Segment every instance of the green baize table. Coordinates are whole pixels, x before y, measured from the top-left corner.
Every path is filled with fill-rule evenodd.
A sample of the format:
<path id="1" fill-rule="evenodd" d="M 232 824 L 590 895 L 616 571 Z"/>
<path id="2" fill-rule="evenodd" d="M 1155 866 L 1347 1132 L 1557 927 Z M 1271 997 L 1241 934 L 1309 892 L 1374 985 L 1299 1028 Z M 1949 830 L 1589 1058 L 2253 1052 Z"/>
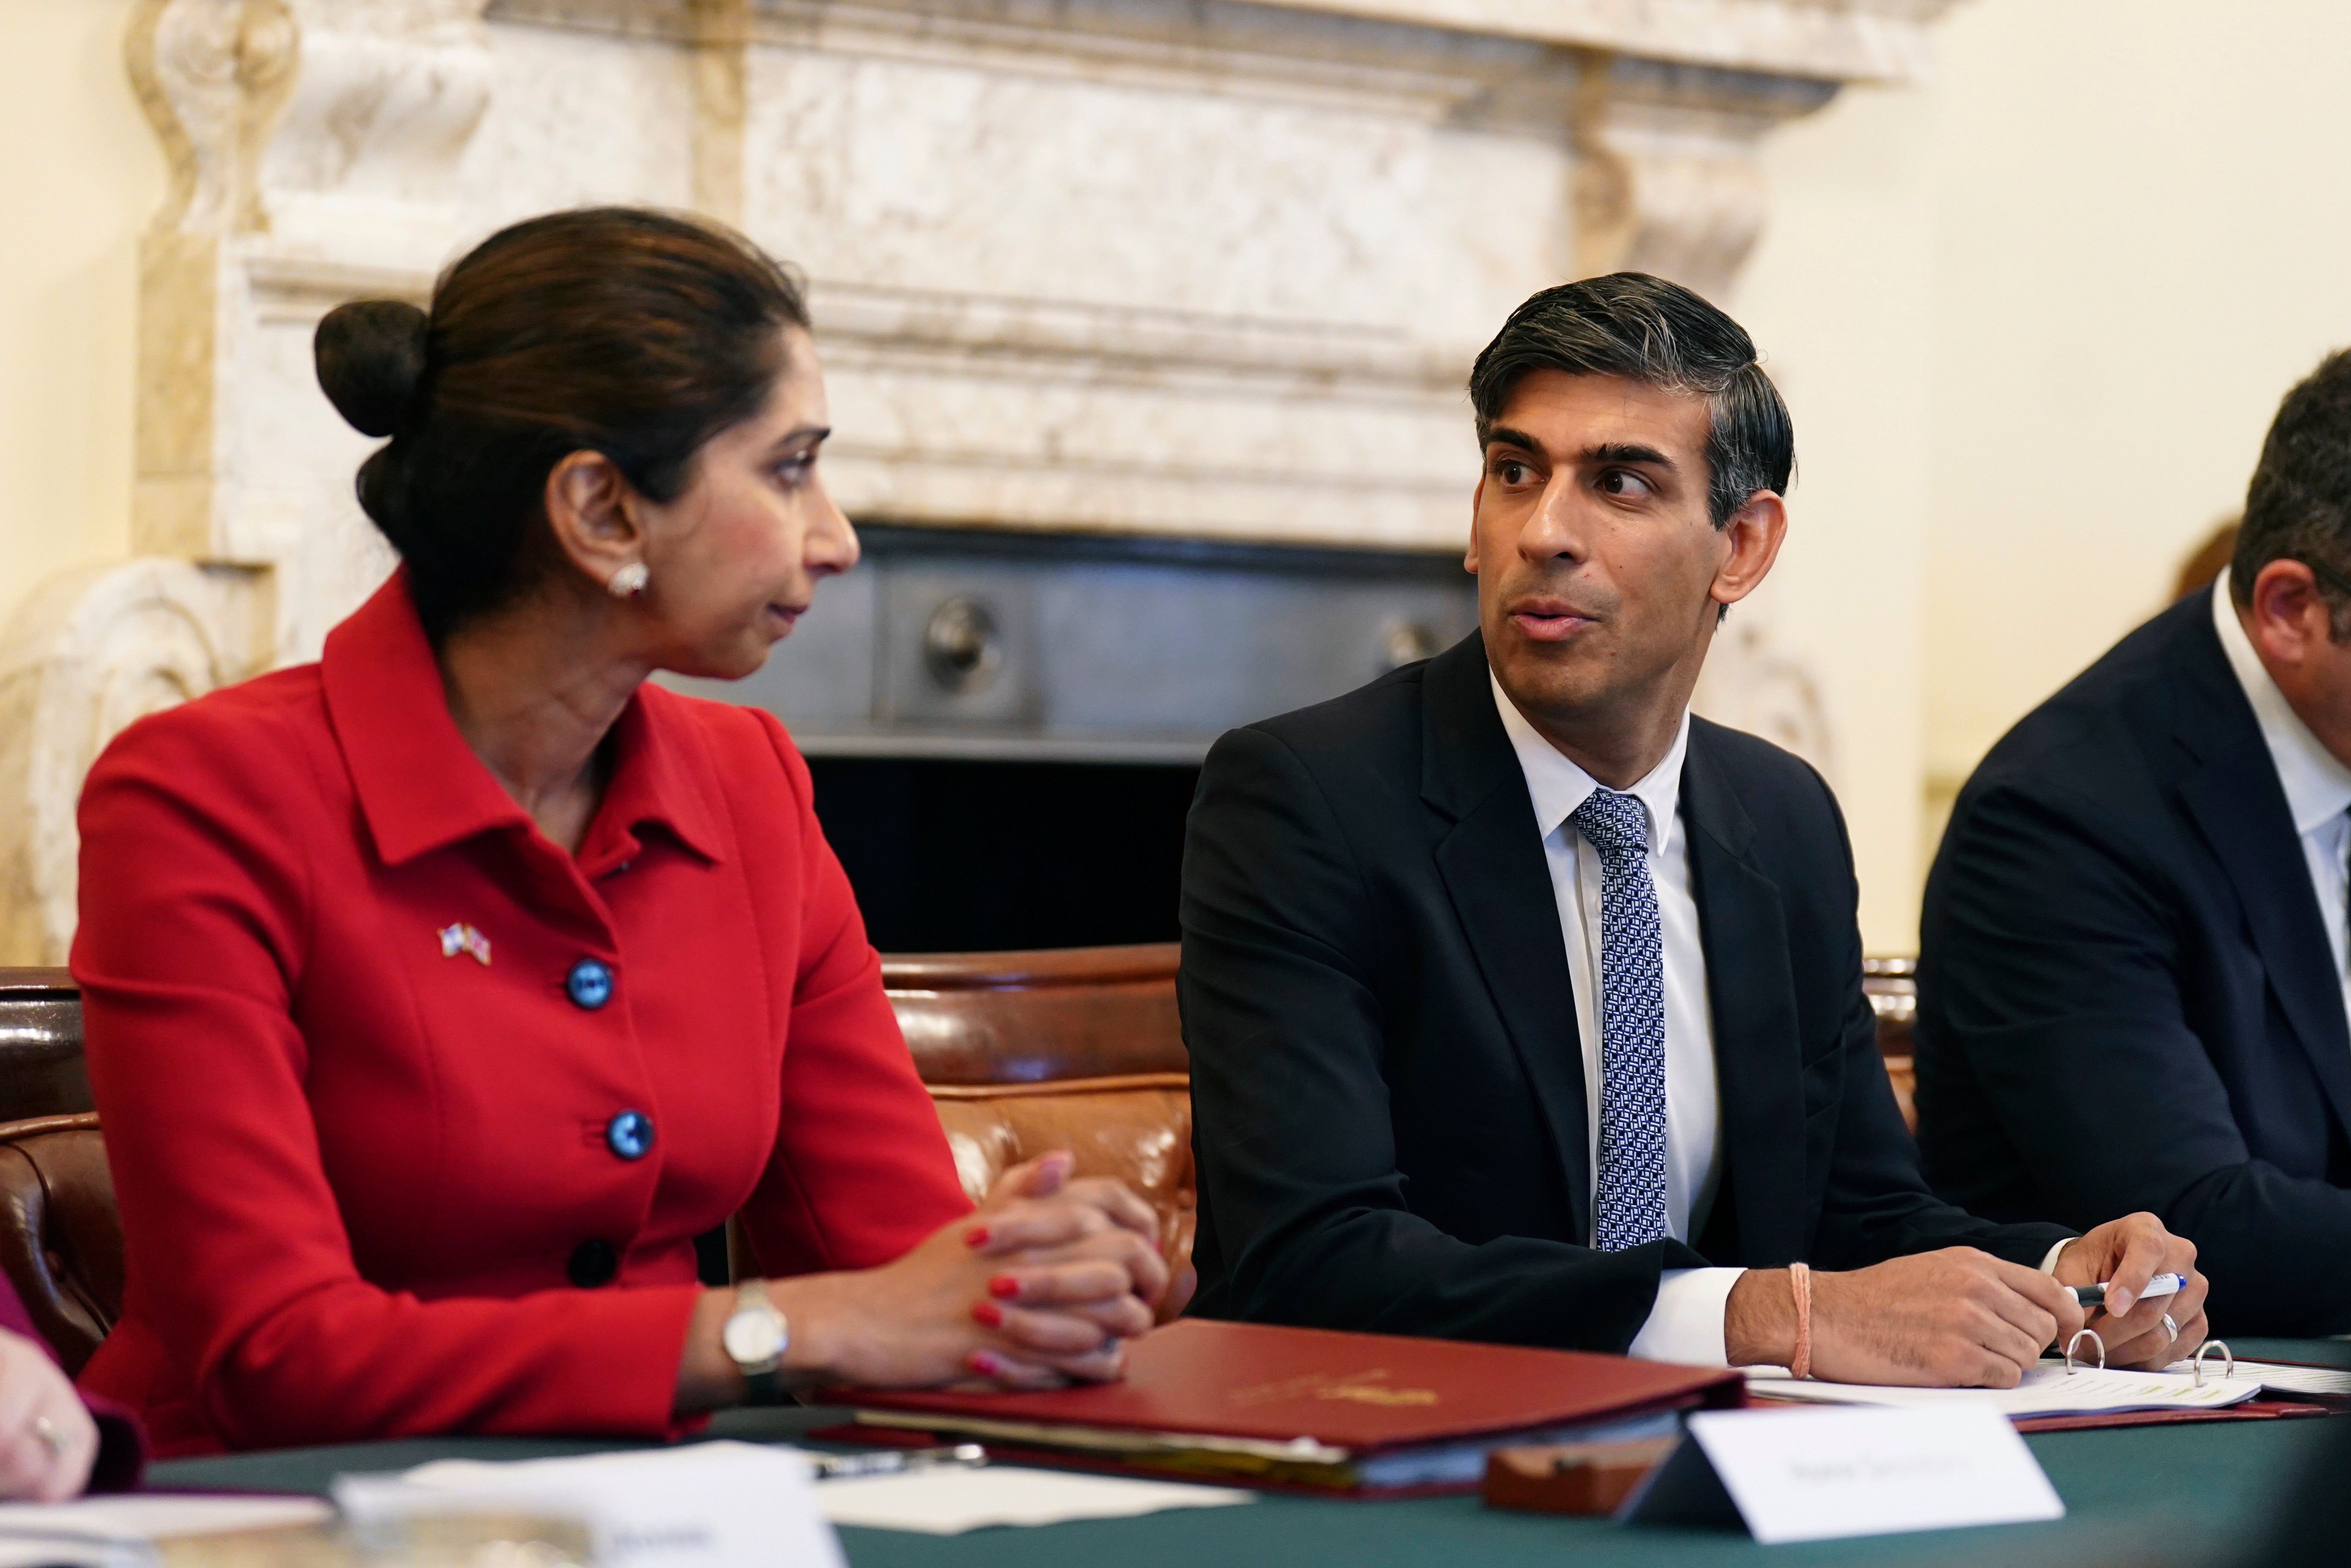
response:
<path id="1" fill-rule="evenodd" d="M 2100 1563 L 2151 1568 L 2223 1563 L 2258 1537 L 2315 1443 L 2343 1417 L 2201 1423 L 2047 1433 L 2026 1439 L 2068 1508 L 2064 1521 L 1762 1548 L 1735 1531 L 1621 1527 L 1611 1521 L 1488 1510 L 1476 1497 L 1370 1502 L 1266 1493 L 1244 1507 L 1170 1511 L 1149 1516 L 939 1536 L 859 1528 L 839 1532 L 852 1568 L 1398 1568 L 1409 1564 L 1493 1564 L 1496 1568 L 1767 1563 L 1777 1568 L 1822 1563 L 2083 1568 Z M 454 1438 L 290 1449 L 161 1462 L 151 1469 L 150 1485 L 168 1490 L 220 1489 L 325 1493 L 338 1473 L 399 1470 L 439 1458 L 507 1459 L 609 1451 L 637 1445 L 600 1440 Z M 786 1443 L 847 1418 L 842 1411 L 790 1408 L 723 1413 L 705 1437 Z M 2351 1342 L 2234 1340 L 2241 1357 L 2351 1366 Z"/>

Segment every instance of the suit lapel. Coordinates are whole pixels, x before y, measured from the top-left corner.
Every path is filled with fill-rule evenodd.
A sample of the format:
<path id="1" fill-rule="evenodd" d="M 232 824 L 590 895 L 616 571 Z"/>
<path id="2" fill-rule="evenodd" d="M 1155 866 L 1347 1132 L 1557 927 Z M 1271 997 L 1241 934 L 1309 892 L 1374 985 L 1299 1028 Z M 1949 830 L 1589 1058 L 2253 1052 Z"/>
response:
<path id="1" fill-rule="evenodd" d="M 2175 734 L 2192 762 L 2177 784 L 2182 803 L 2213 849 L 2239 898 L 2270 984 L 2318 1075 L 2339 1123 L 2351 1127 L 2351 1026 L 2346 1026 L 2342 989 L 2287 803 L 2257 721 L 2206 613 L 2185 629 L 2186 659 Z"/>
<path id="2" fill-rule="evenodd" d="M 1717 755 L 1711 724 L 1694 718 L 1683 777 L 1682 804 L 1707 971 L 1725 1149 L 1741 1260 L 1752 1266 L 1768 1266 L 1803 1256 L 1806 1245 L 1807 1194 L 1799 1033 L 1786 928 L 1779 887 L 1758 868 L 1749 853 L 1754 830 Z"/>
<path id="3" fill-rule="evenodd" d="M 1475 635 L 1429 662 L 1424 676 L 1424 801 L 1452 824 L 1436 844 L 1436 863 L 1515 1052 L 1541 1108 L 1569 1195 L 1574 1238 L 1585 1238 L 1592 1228 L 1587 1116 L 1582 1052 L 1562 926 L 1524 776 L 1494 706 L 1481 640 Z"/>

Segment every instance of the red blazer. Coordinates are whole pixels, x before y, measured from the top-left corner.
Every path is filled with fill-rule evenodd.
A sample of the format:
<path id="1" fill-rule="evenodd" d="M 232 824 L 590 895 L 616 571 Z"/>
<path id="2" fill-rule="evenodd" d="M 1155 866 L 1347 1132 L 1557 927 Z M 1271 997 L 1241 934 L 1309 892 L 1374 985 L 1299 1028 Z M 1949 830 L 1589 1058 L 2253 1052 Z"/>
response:
<path id="1" fill-rule="evenodd" d="M 692 1237 L 740 1212 L 763 1273 L 867 1267 L 889 1261 L 970 1207 L 888 1004 L 849 886 L 812 814 L 808 769 L 768 714 L 643 687 L 615 726 L 610 784 L 576 857 L 549 842 L 464 743 L 401 576 L 397 576 L 328 638 L 321 662 L 269 674 L 135 723 L 99 760 L 81 798 L 80 926 L 71 956 L 128 1247 L 124 1317 L 84 1373 L 84 1387 L 140 1409 L 161 1454 L 465 1432 L 669 1435 L 674 1379 L 696 1291 Z"/>

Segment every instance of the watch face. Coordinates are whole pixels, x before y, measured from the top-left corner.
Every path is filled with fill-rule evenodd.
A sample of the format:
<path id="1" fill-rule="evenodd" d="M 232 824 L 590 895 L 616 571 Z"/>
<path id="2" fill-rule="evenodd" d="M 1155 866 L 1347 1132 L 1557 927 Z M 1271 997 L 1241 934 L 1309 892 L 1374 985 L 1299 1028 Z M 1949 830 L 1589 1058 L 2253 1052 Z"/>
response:
<path id="1" fill-rule="evenodd" d="M 740 1366 L 755 1366 L 774 1361 L 786 1346 L 786 1322 L 778 1313 L 754 1311 L 738 1312 L 727 1319 L 722 1332 L 722 1344 L 728 1355 Z"/>

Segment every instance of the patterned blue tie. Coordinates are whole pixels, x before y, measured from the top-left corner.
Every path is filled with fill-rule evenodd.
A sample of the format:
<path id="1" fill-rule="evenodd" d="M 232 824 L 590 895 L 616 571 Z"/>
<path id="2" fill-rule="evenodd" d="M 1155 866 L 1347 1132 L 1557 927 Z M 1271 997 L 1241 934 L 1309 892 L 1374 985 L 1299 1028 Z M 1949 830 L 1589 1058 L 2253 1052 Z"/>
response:
<path id="1" fill-rule="evenodd" d="M 1603 871 L 1601 964 L 1598 977 L 1602 1023 L 1601 1116 L 1595 1205 L 1595 1245 L 1602 1251 L 1622 1250 L 1665 1238 L 1668 1233 L 1665 1198 L 1666 1105 L 1661 933 L 1657 902 L 1646 863 L 1646 814 L 1637 797 L 1598 788 L 1567 819 L 1600 854 Z"/>

